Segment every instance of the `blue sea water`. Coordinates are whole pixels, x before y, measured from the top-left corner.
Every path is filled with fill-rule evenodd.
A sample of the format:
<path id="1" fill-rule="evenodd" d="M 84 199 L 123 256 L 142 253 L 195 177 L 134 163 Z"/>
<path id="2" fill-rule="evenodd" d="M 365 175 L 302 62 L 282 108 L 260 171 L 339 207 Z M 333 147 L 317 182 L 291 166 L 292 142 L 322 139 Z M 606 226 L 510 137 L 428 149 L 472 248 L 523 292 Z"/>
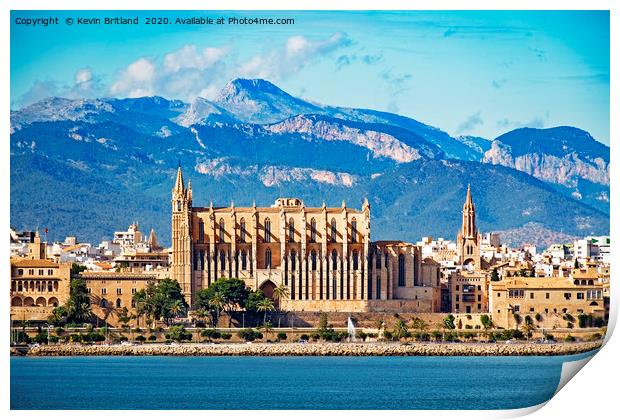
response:
<path id="1" fill-rule="evenodd" d="M 12 409 L 506 409 L 533 406 L 552 398 L 559 381 L 563 362 L 582 359 L 593 353 L 572 356 L 515 357 L 146 357 L 12 357 L 10 364 L 10 401 Z"/>

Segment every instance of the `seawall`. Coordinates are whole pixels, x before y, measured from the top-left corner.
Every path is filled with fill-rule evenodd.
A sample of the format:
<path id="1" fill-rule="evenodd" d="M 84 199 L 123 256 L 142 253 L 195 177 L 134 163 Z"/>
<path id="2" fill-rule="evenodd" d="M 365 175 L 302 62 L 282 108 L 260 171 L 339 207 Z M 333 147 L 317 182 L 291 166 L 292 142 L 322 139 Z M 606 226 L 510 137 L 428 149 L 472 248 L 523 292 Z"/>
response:
<path id="1" fill-rule="evenodd" d="M 27 356 L 492 356 L 563 355 L 581 353 L 597 349 L 602 345 L 602 341 L 588 341 L 590 342 L 552 343 L 532 343 L 524 342 L 505 344 L 507 343 L 410 343 L 406 344 L 394 343 L 255 343 L 233 344 L 180 344 L 176 345 L 154 344 L 130 345 L 81 345 L 71 344 L 34 346 L 27 351 Z"/>

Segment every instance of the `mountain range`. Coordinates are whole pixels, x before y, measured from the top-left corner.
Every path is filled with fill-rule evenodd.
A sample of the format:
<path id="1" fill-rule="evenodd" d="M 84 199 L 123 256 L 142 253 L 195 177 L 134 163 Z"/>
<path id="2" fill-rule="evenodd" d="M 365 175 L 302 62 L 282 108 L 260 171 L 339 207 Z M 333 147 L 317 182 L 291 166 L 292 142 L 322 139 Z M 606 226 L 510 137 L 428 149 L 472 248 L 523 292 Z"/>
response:
<path id="1" fill-rule="evenodd" d="M 154 227 L 162 243 L 170 243 L 170 194 L 177 166 L 181 165 L 187 178 L 192 180 L 195 205 L 229 205 L 270 205 L 279 196 L 301 197 L 307 206 L 342 205 L 359 208 L 367 196 L 371 205 L 372 239 L 418 240 L 422 236 L 455 237 L 461 221 L 460 212 L 468 182 L 472 187 L 480 230 L 504 233 L 504 241 L 515 244 L 524 239 L 541 245 L 578 236 L 609 233 L 609 148 L 591 137 L 586 131 L 571 127 L 515 129 L 492 140 L 471 136 L 453 137 L 439 129 L 405 116 L 373 110 L 326 106 L 291 96 L 268 81 L 239 79 L 229 82 L 214 100 L 198 98 L 190 103 L 158 97 L 81 99 L 48 98 L 18 110 L 11 111 L 11 224 L 18 229 L 49 227 L 50 239 L 58 240 L 75 233 L 81 241 L 98 242 L 137 219 L 144 230 Z"/>

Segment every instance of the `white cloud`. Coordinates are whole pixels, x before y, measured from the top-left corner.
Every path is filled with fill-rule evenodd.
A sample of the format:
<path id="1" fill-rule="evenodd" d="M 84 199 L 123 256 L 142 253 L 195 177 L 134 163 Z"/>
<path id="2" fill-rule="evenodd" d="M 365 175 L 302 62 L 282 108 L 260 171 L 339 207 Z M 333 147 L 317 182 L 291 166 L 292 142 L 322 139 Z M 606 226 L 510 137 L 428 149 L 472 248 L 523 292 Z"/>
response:
<path id="1" fill-rule="evenodd" d="M 195 69 L 202 70 L 212 67 L 216 63 L 224 58 L 228 52 L 226 48 L 208 47 L 200 50 L 194 45 L 186 45 L 178 50 L 165 55 L 164 60 L 164 70 L 171 73 L 178 72 L 179 70 L 191 68 Z"/>
<path id="2" fill-rule="evenodd" d="M 100 79 L 91 68 L 80 68 L 75 72 L 73 84 L 63 87 L 54 81 L 40 81 L 34 84 L 30 90 L 23 95 L 19 103 L 24 105 L 49 96 L 63 96 L 71 98 L 90 98 L 105 94 L 117 97 L 135 97 L 159 95 L 164 97 L 190 101 L 198 97 L 214 99 L 227 81 L 240 77 L 268 79 L 276 83 L 300 71 L 308 65 L 329 56 L 332 52 L 353 44 L 345 33 L 338 32 L 326 38 L 320 39 L 309 39 L 300 35 L 290 37 L 283 43 L 260 54 L 256 54 L 241 62 L 232 54 L 228 46 L 210 46 L 202 47 L 192 44 L 187 44 L 175 50 L 164 53 L 161 57 L 140 57 L 123 68 L 119 69 L 108 86 L 103 86 Z"/>
<path id="3" fill-rule="evenodd" d="M 334 51 L 348 46 L 352 44 L 350 38 L 344 33 L 338 32 L 326 39 L 322 40 L 310 40 L 300 35 L 291 37 L 286 42 L 282 48 L 269 51 L 263 54 L 254 56 L 244 63 L 239 68 L 239 73 L 240 77 L 254 78 L 265 78 L 277 81 L 284 79 L 293 74 L 298 72 L 312 62 L 328 55 Z"/>
<path id="4" fill-rule="evenodd" d="M 152 61 L 146 58 L 140 58 L 132 63 L 120 72 L 118 79 L 111 85 L 110 92 L 114 95 L 124 97 L 136 97 L 153 95 L 156 72 L 156 68 Z"/>

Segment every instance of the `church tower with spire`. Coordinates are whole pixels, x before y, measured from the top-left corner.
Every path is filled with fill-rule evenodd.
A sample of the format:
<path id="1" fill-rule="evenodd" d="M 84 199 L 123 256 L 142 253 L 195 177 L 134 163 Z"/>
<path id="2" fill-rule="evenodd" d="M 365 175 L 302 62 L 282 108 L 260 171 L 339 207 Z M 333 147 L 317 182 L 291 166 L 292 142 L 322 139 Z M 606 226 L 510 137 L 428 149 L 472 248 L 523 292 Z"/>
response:
<path id="1" fill-rule="evenodd" d="M 473 265 L 474 269 L 481 269 L 480 247 L 481 241 L 481 236 L 476 228 L 475 211 L 475 207 L 472 198 L 470 185 L 468 184 L 466 199 L 462 211 L 462 226 L 457 235 L 457 247 L 458 263 L 464 266 Z"/>
<path id="2" fill-rule="evenodd" d="M 172 193 L 172 259 L 171 263 L 172 273 L 172 278 L 177 280 L 181 288 L 187 302 L 191 304 L 193 291 L 191 270 L 192 256 L 191 222 L 192 214 L 192 198 L 191 181 L 186 189 L 181 168 L 179 164 L 175 183 Z"/>

